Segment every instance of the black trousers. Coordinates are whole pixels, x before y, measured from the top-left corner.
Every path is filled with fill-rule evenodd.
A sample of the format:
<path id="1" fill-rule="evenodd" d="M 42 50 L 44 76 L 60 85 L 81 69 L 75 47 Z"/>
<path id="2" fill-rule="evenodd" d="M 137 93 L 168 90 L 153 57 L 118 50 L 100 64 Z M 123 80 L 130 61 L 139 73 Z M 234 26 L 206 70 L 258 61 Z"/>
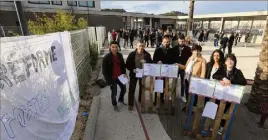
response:
<path id="1" fill-rule="evenodd" d="M 231 54 L 232 52 L 232 48 L 233 44 L 229 44 L 228 47 L 228 54 Z"/>
<path id="2" fill-rule="evenodd" d="M 219 49 L 219 50 L 223 49 L 223 53 L 225 54 L 225 52 L 226 46 L 221 46 Z"/>
<path id="3" fill-rule="evenodd" d="M 145 41 L 144 44 L 144 46 L 145 44 L 147 48 L 149 45 L 149 41 L 147 40 L 143 40 Z"/>
<path id="4" fill-rule="evenodd" d="M 130 40 L 130 48 L 133 48 L 133 40 Z"/>
<path id="5" fill-rule="evenodd" d="M 129 88 L 128 100 L 128 104 L 129 106 L 133 106 L 134 105 L 135 93 L 137 81 L 139 81 L 139 95 L 138 100 L 141 101 L 142 85 L 142 80 L 140 77 L 139 79 L 135 77 L 131 77 L 130 79 Z"/>
<path id="6" fill-rule="evenodd" d="M 121 89 L 120 94 L 118 101 L 121 102 L 125 101 L 124 100 L 124 96 L 126 92 L 126 86 L 122 84 L 119 80 L 120 79 L 115 79 L 117 80 L 113 80 L 112 83 L 110 87 L 112 95 L 111 93 L 111 95 L 112 105 L 115 106 L 117 105 L 116 97 L 117 95 L 117 85 L 119 85 L 120 89 Z"/>

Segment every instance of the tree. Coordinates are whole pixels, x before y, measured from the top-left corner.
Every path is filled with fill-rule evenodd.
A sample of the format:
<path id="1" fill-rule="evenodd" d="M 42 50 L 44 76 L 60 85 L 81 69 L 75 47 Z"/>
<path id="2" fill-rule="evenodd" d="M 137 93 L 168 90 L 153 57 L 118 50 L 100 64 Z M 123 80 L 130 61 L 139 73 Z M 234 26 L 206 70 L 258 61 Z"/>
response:
<path id="1" fill-rule="evenodd" d="M 184 13 L 179 11 L 172 11 L 170 12 L 169 12 L 161 14 L 159 15 L 172 16 L 183 16 L 188 15 Z"/>
<path id="2" fill-rule="evenodd" d="M 189 35 L 191 30 L 192 30 L 193 17 L 194 9 L 194 5 L 195 1 L 193 0 L 190 1 L 189 11 L 187 25 L 187 35 Z"/>
<path id="3" fill-rule="evenodd" d="M 107 9 L 101 9 L 101 11 L 114 12 L 127 12 L 123 9 L 111 9 L 105 8 Z"/>
<path id="4" fill-rule="evenodd" d="M 268 16 L 266 20 L 266 25 L 264 33 L 264 37 L 263 39 L 262 46 L 259 58 L 259 62 L 257 66 L 257 68 L 255 74 L 254 82 L 252 86 L 251 94 L 247 104 L 247 108 L 250 109 L 248 110 L 254 113 L 260 113 L 260 105 L 263 103 L 268 103 Z"/>
<path id="5" fill-rule="evenodd" d="M 67 30 L 72 30 L 83 29 L 87 27 L 88 23 L 84 18 L 80 18 L 77 20 L 76 21 L 75 16 L 69 13 L 66 13 L 60 10 L 58 10 L 56 14 L 51 17 L 49 17 L 44 14 L 41 16 L 36 15 L 36 20 L 34 21 L 30 20 L 28 21 L 28 25 L 29 31 L 33 34 L 43 34 L 55 32 L 59 32 Z"/>

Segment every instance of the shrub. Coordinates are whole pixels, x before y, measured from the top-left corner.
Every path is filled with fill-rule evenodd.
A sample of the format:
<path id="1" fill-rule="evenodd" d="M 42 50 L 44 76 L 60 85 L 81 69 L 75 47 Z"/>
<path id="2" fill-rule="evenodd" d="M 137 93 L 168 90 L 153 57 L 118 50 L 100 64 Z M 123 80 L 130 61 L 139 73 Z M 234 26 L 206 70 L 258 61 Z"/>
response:
<path id="1" fill-rule="evenodd" d="M 90 54 L 90 59 L 91 57 L 90 61 L 93 71 L 95 69 L 97 64 L 99 55 L 98 50 L 98 48 L 96 47 L 98 47 L 96 43 L 92 43 L 91 45 L 91 42 L 89 46 Z"/>
<path id="2" fill-rule="evenodd" d="M 36 21 L 29 20 L 28 22 L 28 26 L 29 30 L 32 34 L 43 34 L 55 32 L 61 32 L 67 30 L 71 30 L 82 29 L 86 28 L 88 24 L 86 20 L 83 18 L 79 18 L 76 22 L 75 17 L 75 16 L 69 13 L 66 13 L 60 10 L 58 10 L 56 14 L 51 17 L 49 17 L 44 14 L 41 16 L 35 15 L 36 17 Z"/>

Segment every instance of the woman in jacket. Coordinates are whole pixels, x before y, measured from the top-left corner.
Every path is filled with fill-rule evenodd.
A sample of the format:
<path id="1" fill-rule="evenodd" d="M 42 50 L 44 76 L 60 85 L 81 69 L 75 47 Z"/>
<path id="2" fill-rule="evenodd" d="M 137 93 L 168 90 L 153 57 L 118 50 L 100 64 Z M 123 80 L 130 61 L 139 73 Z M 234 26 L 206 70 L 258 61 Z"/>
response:
<path id="1" fill-rule="evenodd" d="M 241 85 L 246 85 L 247 82 L 241 70 L 240 70 L 236 68 L 237 60 L 235 55 L 233 54 L 227 54 L 225 58 L 225 65 L 224 67 L 220 67 L 217 71 L 213 76 L 213 79 L 219 80 L 222 85 L 224 86 L 228 86 L 232 84 Z M 225 126 L 225 120 L 222 120 L 221 122 L 221 126 L 218 132 L 219 135 L 222 135 L 224 124 Z M 228 101 L 226 104 L 225 111 L 224 110 L 225 114 L 229 109 L 231 104 Z"/>
<path id="2" fill-rule="evenodd" d="M 202 47 L 200 45 L 194 44 L 193 43 L 192 50 L 192 55 L 188 60 L 185 66 L 180 64 L 178 64 L 178 65 L 181 70 L 185 70 L 185 91 L 186 97 L 188 100 L 189 90 L 189 85 L 191 76 L 202 78 L 205 78 L 206 70 L 206 60 L 202 57 L 201 53 L 202 51 Z M 198 100 L 195 100 L 194 105 L 196 105 L 197 101 Z M 184 106 L 183 111 L 186 109 Z"/>
<path id="3" fill-rule="evenodd" d="M 129 73 L 130 81 L 129 86 L 128 103 L 129 107 L 128 107 L 131 112 L 133 109 L 134 102 L 136 85 L 138 80 L 139 80 L 139 98 L 138 96 L 139 102 L 141 101 L 142 85 L 142 79 L 140 78 L 141 79 L 136 78 L 136 68 L 142 69 L 142 61 L 148 63 L 152 63 L 152 59 L 150 53 L 144 50 L 145 45 L 142 43 L 138 43 L 136 47 L 136 50 L 133 51 L 128 55 L 126 63 L 126 68 L 130 71 Z"/>

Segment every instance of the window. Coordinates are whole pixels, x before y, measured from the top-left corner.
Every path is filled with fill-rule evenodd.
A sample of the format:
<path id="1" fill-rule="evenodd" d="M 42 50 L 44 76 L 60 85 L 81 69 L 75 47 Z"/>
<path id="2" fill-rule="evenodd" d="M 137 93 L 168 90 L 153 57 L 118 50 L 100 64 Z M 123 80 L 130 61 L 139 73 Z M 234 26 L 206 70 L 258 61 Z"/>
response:
<path id="1" fill-rule="evenodd" d="M 28 1 L 28 3 L 33 4 L 50 4 L 50 1 Z"/>
<path id="2" fill-rule="evenodd" d="M 68 6 L 77 6 L 77 1 L 67 1 Z"/>
<path id="3" fill-rule="evenodd" d="M 62 5 L 62 1 L 51 1 L 52 5 Z"/>
<path id="4" fill-rule="evenodd" d="M 79 7 L 88 7 L 95 8 L 95 1 L 79 1 Z"/>

